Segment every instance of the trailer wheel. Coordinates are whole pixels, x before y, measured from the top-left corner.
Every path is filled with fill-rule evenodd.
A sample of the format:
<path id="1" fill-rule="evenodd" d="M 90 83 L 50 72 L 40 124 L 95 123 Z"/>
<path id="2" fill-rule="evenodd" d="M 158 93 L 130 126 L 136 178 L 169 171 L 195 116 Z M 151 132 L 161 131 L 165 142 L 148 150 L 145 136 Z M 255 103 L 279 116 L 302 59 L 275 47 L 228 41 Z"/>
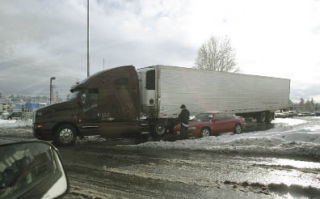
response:
<path id="1" fill-rule="evenodd" d="M 236 124 L 234 130 L 235 135 L 236 134 L 240 134 L 242 132 L 242 128 L 240 124 Z"/>
<path id="2" fill-rule="evenodd" d="M 267 116 L 266 117 L 266 121 L 264 121 L 268 124 L 272 123 L 271 122 L 274 118 L 274 113 L 272 112 L 268 112 Z"/>
<path id="3" fill-rule="evenodd" d="M 155 137 L 161 137 L 165 134 L 166 130 L 166 126 L 164 122 L 162 121 L 158 121 L 155 125 L 154 127 L 153 134 Z"/>
<path id="4" fill-rule="evenodd" d="M 260 123 L 264 123 L 266 120 L 266 112 L 260 112 L 257 117 L 257 122 Z"/>
<path id="5" fill-rule="evenodd" d="M 59 145 L 60 146 L 65 146 L 72 145 L 75 143 L 76 137 L 76 130 L 72 125 L 68 124 L 64 124 L 60 126 L 59 126 L 56 132 L 55 131 L 55 136 L 54 140 L 55 144 Z"/>
<path id="6" fill-rule="evenodd" d="M 209 137 L 211 134 L 211 132 L 209 128 L 208 127 L 204 127 L 206 128 L 201 129 L 200 133 L 201 137 Z"/>

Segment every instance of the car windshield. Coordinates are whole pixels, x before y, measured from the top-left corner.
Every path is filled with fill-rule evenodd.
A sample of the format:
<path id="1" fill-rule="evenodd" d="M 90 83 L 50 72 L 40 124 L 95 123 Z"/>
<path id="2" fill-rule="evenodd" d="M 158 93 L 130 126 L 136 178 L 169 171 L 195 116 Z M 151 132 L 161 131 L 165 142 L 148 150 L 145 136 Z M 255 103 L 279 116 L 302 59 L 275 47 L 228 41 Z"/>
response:
<path id="1" fill-rule="evenodd" d="M 211 118 L 212 120 L 212 114 L 208 113 L 201 113 L 197 115 L 196 115 L 194 119 L 193 120 L 201 122 L 205 122 L 210 121 Z"/>

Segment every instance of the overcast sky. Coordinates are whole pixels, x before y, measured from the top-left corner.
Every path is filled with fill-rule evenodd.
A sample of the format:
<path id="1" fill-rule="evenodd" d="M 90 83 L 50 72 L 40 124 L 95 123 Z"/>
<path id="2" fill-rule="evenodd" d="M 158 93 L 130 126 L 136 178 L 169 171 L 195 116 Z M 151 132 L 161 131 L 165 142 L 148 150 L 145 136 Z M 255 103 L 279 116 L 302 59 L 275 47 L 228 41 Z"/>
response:
<path id="1" fill-rule="evenodd" d="M 320 103 L 320 0 L 312 0 L 206 0 L 90 0 L 90 36 L 91 74 L 107 68 L 123 65 L 133 65 L 138 68 L 158 64 L 193 67 L 199 46 L 212 36 L 229 38 L 236 54 L 236 61 L 241 73 L 279 77 L 291 79 L 291 99 L 296 100 L 300 98 L 313 98 Z M 7 94 L 48 95 L 49 89 L 49 80 L 51 76 L 56 76 L 55 85 L 57 91 L 64 95 L 75 82 L 86 78 L 86 0 L 0 0 L 0 92 Z M 103 58 L 105 63 L 103 68 Z"/>

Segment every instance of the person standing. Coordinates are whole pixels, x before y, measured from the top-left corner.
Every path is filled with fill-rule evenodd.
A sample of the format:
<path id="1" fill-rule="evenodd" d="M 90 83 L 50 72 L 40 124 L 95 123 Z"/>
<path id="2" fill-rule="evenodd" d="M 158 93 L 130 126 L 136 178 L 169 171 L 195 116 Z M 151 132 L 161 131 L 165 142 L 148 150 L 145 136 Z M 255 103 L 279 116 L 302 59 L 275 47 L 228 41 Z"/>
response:
<path id="1" fill-rule="evenodd" d="M 180 133 L 181 138 L 185 139 L 188 138 L 188 134 L 189 120 L 190 112 L 189 112 L 184 104 L 180 105 L 181 111 L 179 115 L 179 118 L 181 126 L 181 135 Z"/>

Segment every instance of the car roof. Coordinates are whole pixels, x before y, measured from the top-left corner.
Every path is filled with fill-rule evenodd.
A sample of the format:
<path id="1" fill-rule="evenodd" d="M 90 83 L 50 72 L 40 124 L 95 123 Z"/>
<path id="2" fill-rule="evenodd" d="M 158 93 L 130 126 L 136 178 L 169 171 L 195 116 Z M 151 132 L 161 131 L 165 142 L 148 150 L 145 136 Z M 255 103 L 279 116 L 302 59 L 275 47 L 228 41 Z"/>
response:
<path id="1" fill-rule="evenodd" d="M 16 138 L 5 138 L 1 137 L 0 140 L 0 146 L 2 145 L 11 144 L 23 142 L 34 141 L 38 141 L 40 140 L 34 139 L 28 139 L 28 140 Z"/>
<path id="2" fill-rule="evenodd" d="M 0 138 L 0 146 L 5 144 L 9 144 L 18 142 L 20 141 L 13 140 L 15 139 L 5 138 Z"/>
<path id="3" fill-rule="evenodd" d="M 203 113 L 209 113 L 213 114 L 222 113 L 221 111 L 207 111 Z"/>

